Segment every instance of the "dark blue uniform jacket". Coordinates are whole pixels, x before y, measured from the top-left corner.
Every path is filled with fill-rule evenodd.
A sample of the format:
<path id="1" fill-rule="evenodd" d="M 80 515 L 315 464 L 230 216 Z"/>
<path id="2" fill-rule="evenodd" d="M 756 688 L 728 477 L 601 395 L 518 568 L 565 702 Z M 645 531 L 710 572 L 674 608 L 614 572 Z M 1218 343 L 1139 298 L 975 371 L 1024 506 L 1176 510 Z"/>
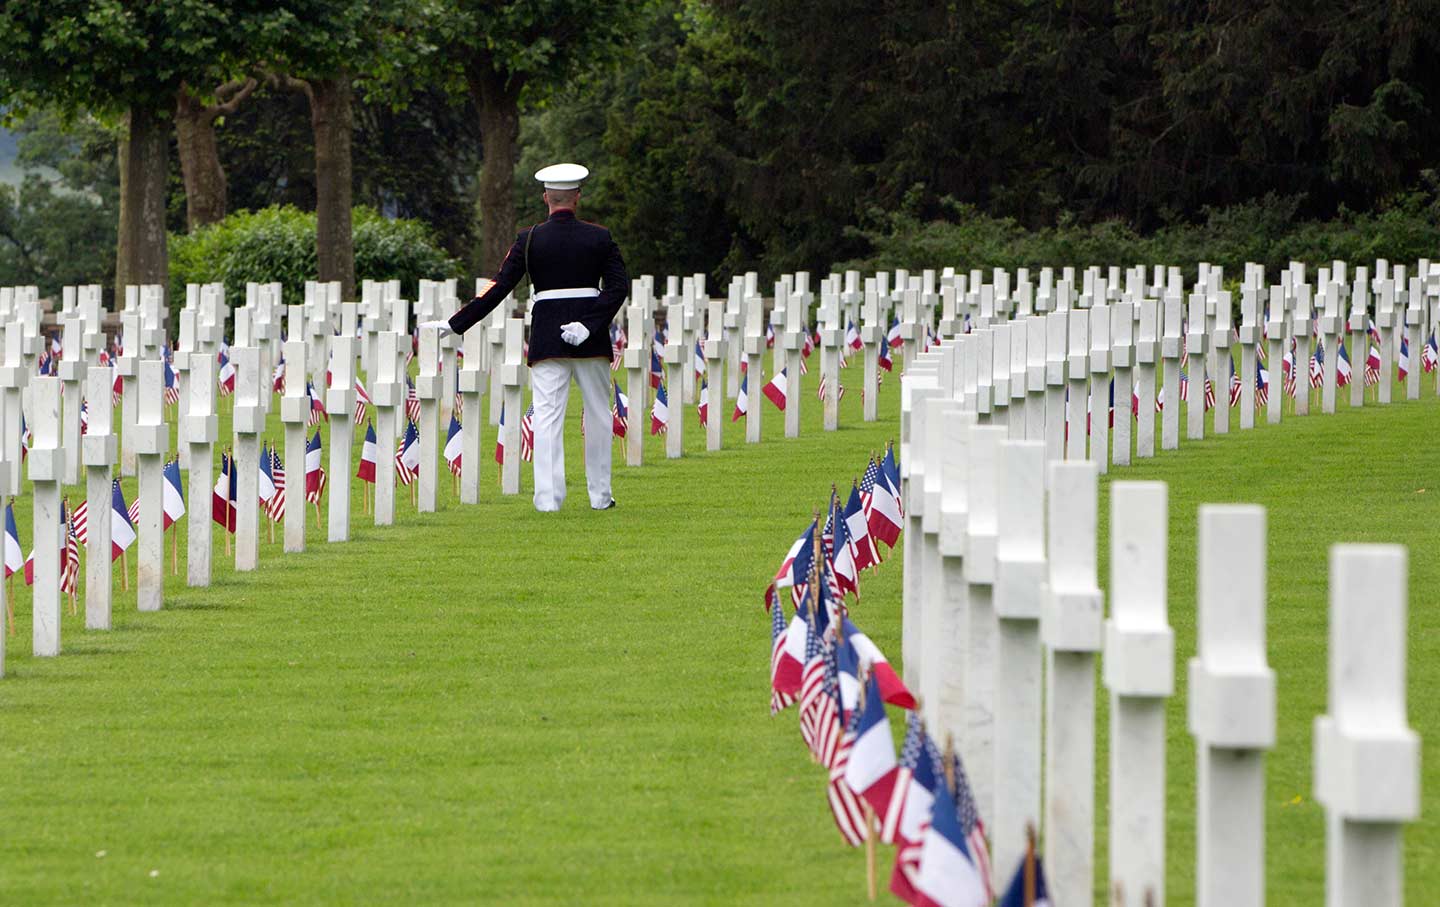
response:
<path id="1" fill-rule="evenodd" d="M 448 322 L 455 333 L 463 333 L 491 312 L 512 291 L 527 272 L 527 239 L 528 243 L 528 271 L 535 291 L 600 287 L 599 297 L 554 299 L 538 302 L 533 307 L 527 359 L 529 364 L 552 358 L 610 358 L 612 351 L 608 327 L 628 295 L 629 279 L 620 251 L 607 228 L 577 219 L 573 211 L 563 209 L 555 211 L 546 221 L 521 231 L 504 261 L 492 287 L 459 310 Z M 576 347 L 561 340 L 560 326 L 573 321 L 581 322 L 589 331 L 589 337 Z"/>

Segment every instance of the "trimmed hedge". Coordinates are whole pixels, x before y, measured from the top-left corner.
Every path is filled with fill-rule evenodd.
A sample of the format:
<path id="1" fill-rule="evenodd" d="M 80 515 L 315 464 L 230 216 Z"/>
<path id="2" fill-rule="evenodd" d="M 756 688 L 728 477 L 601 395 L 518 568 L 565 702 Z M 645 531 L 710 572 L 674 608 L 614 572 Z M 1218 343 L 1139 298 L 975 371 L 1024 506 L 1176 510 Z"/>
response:
<path id="1" fill-rule="evenodd" d="M 305 281 L 316 279 L 316 215 L 291 206 L 274 206 L 259 210 L 236 212 L 218 223 L 189 234 L 172 234 L 169 239 L 171 298 L 183 301 L 186 283 L 223 282 L 231 305 L 243 302 L 247 282 L 282 282 L 287 305 L 302 302 Z M 386 219 L 372 209 L 358 206 L 354 211 L 352 232 L 357 283 L 364 279 L 401 279 L 403 291 L 413 293 L 419 279 L 441 279 L 461 276 L 460 262 L 446 255 L 424 223 L 414 220 Z"/>

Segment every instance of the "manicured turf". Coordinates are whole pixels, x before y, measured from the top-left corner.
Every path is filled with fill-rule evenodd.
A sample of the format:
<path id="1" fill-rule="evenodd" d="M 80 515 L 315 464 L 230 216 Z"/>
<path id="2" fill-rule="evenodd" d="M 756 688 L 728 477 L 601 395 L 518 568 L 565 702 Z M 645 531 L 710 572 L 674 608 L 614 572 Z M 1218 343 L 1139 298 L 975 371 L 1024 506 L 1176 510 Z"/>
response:
<path id="1" fill-rule="evenodd" d="M 397 526 L 375 530 L 356 505 L 354 541 L 330 546 L 312 525 L 309 552 L 289 556 L 264 543 L 258 572 L 240 576 L 222 564 L 211 589 L 189 590 L 176 578 L 161 614 L 136 614 L 133 595 L 116 594 L 116 630 L 85 632 L 82 617 L 65 616 L 61 658 L 30 658 L 29 594 L 21 587 L 0 697 L 0 903 L 582 903 L 862 903 L 864 856 L 841 846 L 825 807 L 823 778 L 800 744 L 793 711 L 773 720 L 767 711 L 768 623 L 759 604 L 769 574 L 833 482 L 846 483 L 897 429 L 898 380 L 884 387 L 881 423 L 859 424 L 858 370 L 850 370 L 843 431 L 823 435 L 810 383 L 802 438 L 781 439 L 779 416 L 766 405 L 767 441 L 744 446 L 739 424 L 729 426 L 725 451 L 707 455 L 692 407 L 684 406 L 687 457 L 667 462 L 655 438 L 642 469 L 615 468 L 618 510 L 597 514 L 585 507 L 576 397 L 568 431 L 571 497 L 561 514 L 535 515 L 526 495 L 499 497 L 493 461 L 486 459 L 480 506 L 460 507 L 443 477 L 440 513 L 419 515 L 402 502 Z M 1436 563 L 1440 408 L 1429 394 L 1422 403 L 1305 419 L 1196 445 L 1111 476 L 1171 482 L 1172 620 L 1177 632 L 1177 695 L 1170 705 L 1170 903 L 1193 899 L 1193 748 L 1184 726 L 1183 663 L 1194 652 L 1194 509 L 1202 501 L 1254 500 L 1270 507 L 1270 654 L 1280 682 L 1280 743 L 1268 764 L 1270 902 L 1317 903 L 1323 879 L 1322 813 L 1310 798 L 1310 720 L 1325 707 L 1325 548 L 1334 539 L 1403 541 L 1411 546 L 1411 722 L 1429 742 L 1440 730 L 1440 717 L 1424 693 L 1436 682 Z M 863 583 L 855 620 L 899 661 L 899 554 Z M 1407 834 L 1407 887 L 1415 904 L 1440 882 L 1428 819 Z M 1426 816 L 1434 814 L 1438 755 L 1427 746 Z M 16 508 L 27 549 L 31 533 L 26 501 Z M 1104 748 L 1098 821 L 1104 829 Z M 893 854 L 881 847 L 882 886 Z"/>

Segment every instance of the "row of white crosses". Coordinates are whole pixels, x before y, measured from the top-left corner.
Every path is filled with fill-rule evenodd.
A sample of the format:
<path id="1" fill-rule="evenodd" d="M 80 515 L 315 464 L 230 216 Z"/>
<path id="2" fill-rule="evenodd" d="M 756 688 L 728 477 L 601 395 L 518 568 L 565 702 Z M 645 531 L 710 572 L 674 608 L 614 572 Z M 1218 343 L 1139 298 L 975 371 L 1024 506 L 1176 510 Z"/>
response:
<path id="1" fill-rule="evenodd" d="M 1174 643 L 1166 612 L 1167 500 L 1162 483 L 1118 482 L 1112 486 L 1110 615 L 1107 621 L 1097 578 L 1097 462 L 1056 443 L 1052 422 L 1029 417 L 1038 409 L 1064 408 L 1063 382 L 1101 374 L 1085 330 L 1111 324 L 1100 302 L 1087 311 L 1066 309 L 952 338 L 913 360 L 902 379 L 901 451 L 906 521 L 902 632 L 906 682 L 919 692 L 924 717 L 935 736 L 953 735 L 967 764 L 979 811 L 989 821 L 996 873 L 1005 878 L 1024 856 L 1027 827 L 1043 828 L 1051 898 L 1060 903 L 1089 903 L 1094 884 L 1095 657 L 1102 656 L 1103 680 L 1111 695 L 1109 877 L 1116 904 L 1163 903 L 1165 876 L 1165 701 L 1174 691 Z M 1401 900 L 1401 827 L 1418 815 L 1419 745 L 1405 718 L 1406 576 L 1402 547 L 1341 545 L 1332 550 L 1330 714 L 1317 720 L 1315 789 L 1328 814 L 1326 862 L 1330 904 L 1398 904 Z M 1264 751 L 1275 744 L 1275 680 L 1265 658 L 1265 517 L 1259 506 L 1206 506 L 1199 515 L 1198 650 L 1189 667 L 1189 727 L 1197 747 L 1197 902 L 1202 905 L 1256 905 L 1264 903 Z M 1018 355 L 999 368 L 994 355 L 1023 336 L 1057 357 Z M 1154 362 L 1149 355 L 1115 357 L 1116 369 Z M 1085 431 L 1069 409 L 1071 440 Z"/>

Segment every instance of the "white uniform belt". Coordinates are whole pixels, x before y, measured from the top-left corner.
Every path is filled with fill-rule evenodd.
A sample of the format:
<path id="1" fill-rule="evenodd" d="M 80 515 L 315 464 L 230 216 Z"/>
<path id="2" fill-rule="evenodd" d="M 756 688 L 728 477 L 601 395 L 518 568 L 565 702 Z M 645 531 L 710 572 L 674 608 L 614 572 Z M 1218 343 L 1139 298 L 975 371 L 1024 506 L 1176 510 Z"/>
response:
<path id="1" fill-rule="evenodd" d="M 593 287 L 584 287 L 580 288 L 567 288 L 536 291 L 532 297 L 535 302 L 541 302 L 559 299 L 574 298 L 592 298 L 600 296 L 600 289 Z"/>

